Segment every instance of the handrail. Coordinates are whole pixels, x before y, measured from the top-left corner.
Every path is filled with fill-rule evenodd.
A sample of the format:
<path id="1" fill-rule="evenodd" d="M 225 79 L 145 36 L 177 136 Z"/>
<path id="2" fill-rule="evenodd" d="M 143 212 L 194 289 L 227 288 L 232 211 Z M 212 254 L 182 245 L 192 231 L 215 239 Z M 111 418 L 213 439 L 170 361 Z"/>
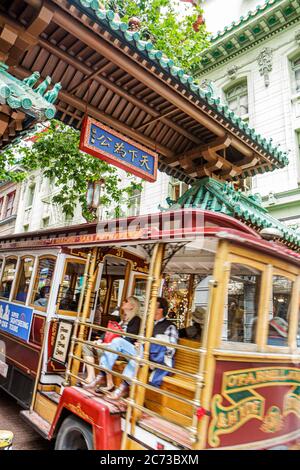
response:
<path id="1" fill-rule="evenodd" d="M 169 348 L 172 347 L 175 349 L 181 350 L 197 354 L 205 353 L 207 350 L 200 348 L 195 349 L 188 346 L 181 345 L 177 343 L 171 343 L 155 339 L 154 337 L 148 338 L 144 336 L 135 335 L 130 333 L 119 331 L 121 332 L 117 332 L 120 336 L 120 337 L 124 336 L 141 341 L 148 342 L 165 346 Z M 94 326 L 90 323 L 82 321 L 80 319 L 74 321 L 81 324 L 82 324 L 90 328 L 101 331 L 108 332 L 116 333 L 116 330 L 96 325 Z"/>
<path id="2" fill-rule="evenodd" d="M 191 427 L 186 427 L 179 424 L 175 421 L 170 418 L 166 418 L 158 413 L 143 406 L 136 404 L 134 400 L 130 399 L 124 399 L 125 402 L 134 408 L 135 408 L 139 411 L 143 412 L 148 415 L 151 416 L 158 418 L 168 423 L 171 423 L 186 431 L 188 431 L 191 444 L 195 443 L 196 442 L 197 434 L 197 430 Z M 160 434 L 164 436 L 168 439 L 170 440 L 170 436 L 167 434 L 161 431 L 158 433 L 154 430 L 150 430 L 153 434 Z M 173 440 L 173 442 L 179 443 L 178 442 L 178 441 Z"/>
<path id="3" fill-rule="evenodd" d="M 200 402 L 196 402 L 193 400 L 187 399 L 171 392 L 153 386 L 149 384 L 145 384 L 137 379 L 128 377 L 132 383 L 139 385 L 149 390 L 154 391 L 162 395 L 178 400 L 195 408 L 197 408 L 200 406 Z M 106 368 L 102 366 L 97 365 L 93 365 L 95 369 L 109 373 L 115 376 L 124 379 L 128 378 L 123 374 Z M 91 364 L 78 356 L 71 354 L 72 357 L 82 363 L 87 364 Z M 72 376 L 77 379 L 81 380 L 81 378 L 70 372 L 69 376 Z"/>
<path id="4" fill-rule="evenodd" d="M 200 376 L 198 374 L 194 374 L 177 369 L 153 362 L 135 355 L 134 360 L 141 363 L 170 372 L 178 374 L 188 378 L 195 379 L 199 378 Z M 108 347 L 101 344 L 97 345 L 90 341 L 80 340 L 73 337 L 72 339 L 76 342 L 83 343 L 81 344 L 86 344 L 93 347 L 93 348 L 109 352 L 116 354 L 116 351 Z M 118 355 L 126 358 L 127 359 L 132 360 L 133 356 L 125 353 L 118 351 Z M 203 379 L 203 375 L 201 378 Z"/>

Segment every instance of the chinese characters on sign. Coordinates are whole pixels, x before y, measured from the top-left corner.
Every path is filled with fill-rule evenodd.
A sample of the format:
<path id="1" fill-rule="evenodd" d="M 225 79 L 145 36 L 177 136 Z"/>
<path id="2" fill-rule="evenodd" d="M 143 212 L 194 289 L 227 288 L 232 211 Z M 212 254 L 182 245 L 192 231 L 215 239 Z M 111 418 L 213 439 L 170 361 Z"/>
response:
<path id="1" fill-rule="evenodd" d="M 148 181 L 152 182 L 156 181 L 158 155 L 150 150 L 145 148 L 138 143 L 133 141 L 100 123 L 90 118 L 86 118 L 83 125 L 80 142 L 80 149 L 85 152 L 114 165 L 124 170 Z"/>
<path id="2" fill-rule="evenodd" d="M 4 301 L 0 301 L 0 330 L 4 331 L 28 342 L 29 338 L 31 325 L 33 312 L 33 309 L 22 306 L 12 304 Z"/>

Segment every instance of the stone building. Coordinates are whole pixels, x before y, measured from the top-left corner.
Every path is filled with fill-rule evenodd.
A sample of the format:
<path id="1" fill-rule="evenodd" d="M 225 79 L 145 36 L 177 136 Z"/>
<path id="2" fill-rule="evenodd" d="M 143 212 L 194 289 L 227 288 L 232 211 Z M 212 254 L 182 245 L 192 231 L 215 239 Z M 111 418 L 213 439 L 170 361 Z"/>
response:
<path id="1" fill-rule="evenodd" d="M 20 185 L 12 182 L 2 182 L 0 185 L 0 237 L 15 232 L 16 228 L 16 221 L 17 217 L 20 194 Z"/>
<path id="2" fill-rule="evenodd" d="M 42 171 L 37 171 L 32 173 L 29 177 L 19 185 L 20 199 L 17 216 L 15 224 L 15 233 L 32 231 L 55 227 L 77 224 L 85 222 L 82 216 L 80 207 L 77 207 L 73 218 L 69 219 L 64 215 L 60 207 L 53 202 L 53 198 L 58 191 L 55 181 L 51 181 L 43 176 Z"/>
<path id="3" fill-rule="evenodd" d="M 225 0 L 204 0 L 204 10 L 208 29 L 214 32 L 210 46 L 203 55 L 203 63 L 198 72 L 198 78 L 205 88 L 212 86 L 213 93 L 225 102 L 253 128 L 265 137 L 272 137 L 274 144 L 280 143 L 283 150 L 289 149 L 289 166 L 283 169 L 252 177 L 250 173 L 244 184 L 244 189 L 262 195 L 264 204 L 273 216 L 279 218 L 289 224 L 297 226 L 300 222 L 300 170 L 299 153 L 300 129 L 300 0 L 270 0 L 266 2 L 255 0 L 230 0 L 230 10 Z M 57 190 L 55 183 L 43 178 L 42 173 L 34 173 L 28 181 L 22 183 L 20 203 L 15 227 L 15 231 L 25 231 L 85 222 L 78 207 L 73 220 L 66 220 L 59 207 L 53 204 L 53 197 Z M 142 193 L 138 192 L 130 198 L 130 208 L 124 202 L 123 215 L 136 215 L 159 211 L 159 207 L 167 207 L 166 198 L 176 201 L 189 188 L 186 184 L 158 171 L 158 179 L 156 183 L 143 183 Z M 104 218 L 111 216 L 111 211 L 105 208 L 102 213 Z M 126 177 L 125 172 L 120 172 L 122 179 Z"/>
<path id="4" fill-rule="evenodd" d="M 200 82 L 205 86 L 211 86 L 214 94 L 221 97 L 222 102 L 227 103 L 232 110 L 248 122 L 250 126 L 263 135 L 274 139 L 274 143 L 289 151 L 289 164 L 286 168 L 250 178 L 246 182 L 245 189 L 249 189 L 253 193 L 259 193 L 263 198 L 263 203 L 272 215 L 294 226 L 300 226 L 300 157 L 299 153 L 300 135 L 300 2 L 292 0 L 271 0 L 259 3 L 258 0 L 230 0 L 230 10 L 227 3 L 222 0 L 206 0 L 204 6 L 208 29 L 214 31 L 209 48 L 204 52 L 202 65 L 197 74 Z M 232 21 L 225 25 L 230 15 Z"/>

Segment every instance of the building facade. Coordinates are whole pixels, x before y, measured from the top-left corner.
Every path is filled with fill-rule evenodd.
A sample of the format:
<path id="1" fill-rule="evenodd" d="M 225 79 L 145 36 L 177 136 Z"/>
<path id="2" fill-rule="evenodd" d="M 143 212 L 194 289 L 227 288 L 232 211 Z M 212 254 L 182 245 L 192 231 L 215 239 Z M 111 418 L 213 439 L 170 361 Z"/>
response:
<path id="1" fill-rule="evenodd" d="M 204 11 L 208 29 L 213 31 L 211 46 L 204 52 L 202 66 L 198 72 L 198 79 L 204 88 L 212 85 L 212 91 L 238 115 L 248 122 L 250 126 L 266 137 L 272 137 L 275 144 L 280 144 L 283 150 L 289 150 L 289 165 L 285 168 L 244 180 L 244 189 L 249 192 L 258 193 L 262 196 L 264 205 L 274 217 L 278 218 L 292 226 L 300 226 L 300 157 L 299 153 L 300 139 L 300 0 L 270 0 L 266 2 L 257 0 L 230 0 L 230 10 L 223 0 L 204 0 Z M 18 232 L 37 230 L 85 222 L 79 206 L 72 219 L 66 219 L 59 207 L 52 202 L 57 190 L 55 182 L 43 177 L 42 172 L 35 172 L 20 187 L 20 202 L 14 230 Z M 158 172 L 157 183 L 143 183 L 143 189 L 122 204 L 122 215 L 127 216 L 156 212 L 162 207 L 167 207 L 166 198 L 175 201 L 188 189 L 187 185 L 163 173 Z M 113 209 L 104 207 L 100 214 L 105 218 L 113 216 Z M 127 184 L 126 173 L 120 171 L 121 180 Z"/>
<path id="2" fill-rule="evenodd" d="M 225 6 L 222 0 L 205 0 L 207 25 L 215 31 L 211 39 L 211 46 L 204 52 L 202 65 L 198 72 L 198 80 L 205 86 L 211 86 L 214 93 L 236 113 L 250 124 L 258 132 L 267 137 L 272 137 L 276 143 L 289 152 L 289 164 L 286 168 L 257 176 L 246 182 L 245 188 L 262 196 L 264 205 L 273 216 L 280 219 L 289 225 L 300 227 L 300 156 L 299 152 L 300 138 L 300 1 L 285 0 L 271 0 L 263 2 L 253 9 L 257 1 L 234 0 L 230 2 L 230 14 L 233 22 L 225 27 L 223 14 L 213 16 L 213 12 L 219 11 L 221 13 Z M 220 26 L 225 28 L 216 32 Z"/>
<path id="3" fill-rule="evenodd" d="M 73 218 L 67 218 L 63 213 L 61 207 L 53 202 L 53 197 L 57 194 L 58 189 L 54 181 L 49 180 L 48 178 L 44 177 L 42 171 L 31 172 L 29 177 L 18 185 L 20 195 L 15 224 L 15 233 L 25 232 L 45 229 L 53 227 L 57 227 L 77 224 L 85 222 L 84 218 L 81 215 L 81 211 L 80 206 L 76 207 L 75 213 Z"/>
<path id="4" fill-rule="evenodd" d="M 18 211 L 20 195 L 20 185 L 12 182 L 4 182 L 0 184 L 0 237 L 15 232 L 16 228 L 16 222 Z"/>

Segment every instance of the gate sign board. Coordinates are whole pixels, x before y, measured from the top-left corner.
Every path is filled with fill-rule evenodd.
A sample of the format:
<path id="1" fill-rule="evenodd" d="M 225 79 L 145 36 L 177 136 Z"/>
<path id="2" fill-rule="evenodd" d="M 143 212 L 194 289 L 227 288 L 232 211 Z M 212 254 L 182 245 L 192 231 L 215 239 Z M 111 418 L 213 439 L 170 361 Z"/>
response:
<path id="1" fill-rule="evenodd" d="M 33 313 L 33 309 L 19 305 L 15 305 L 4 301 L 0 301 L 0 330 L 10 334 L 19 338 L 28 342 L 29 338 L 30 332 Z"/>
<path id="2" fill-rule="evenodd" d="M 145 180 L 152 182 L 156 181 L 157 175 L 157 170 L 158 154 L 144 147 L 138 143 L 111 129 L 99 122 L 88 117 L 84 119 L 80 142 L 80 150 L 81 150 L 137 176 Z"/>

